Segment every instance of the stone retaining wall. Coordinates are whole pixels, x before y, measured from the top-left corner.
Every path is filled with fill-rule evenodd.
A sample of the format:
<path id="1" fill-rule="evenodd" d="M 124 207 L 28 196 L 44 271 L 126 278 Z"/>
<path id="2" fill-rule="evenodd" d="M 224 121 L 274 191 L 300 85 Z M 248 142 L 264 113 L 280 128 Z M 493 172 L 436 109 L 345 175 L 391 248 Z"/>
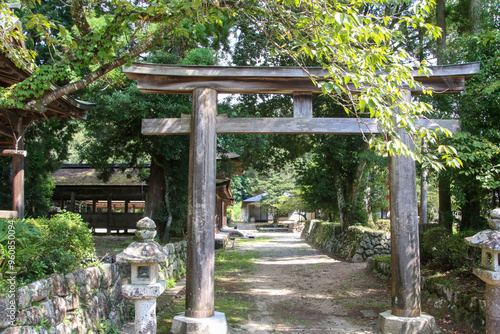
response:
<path id="1" fill-rule="evenodd" d="M 301 235 L 307 242 L 311 243 L 314 247 L 322 249 L 332 254 L 352 262 L 362 262 L 375 255 L 381 255 L 390 254 L 390 233 L 381 232 L 358 226 L 353 226 L 343 229 L 338 225 L 326 222 L 314 221 L 307 221 Z"/>
<path id="2" fill-rule="evenodd" d="M 486 306 L 484 296 L 480 296 L 476 294 L 465 291 L 460 291 L 440 282 L 439 278 L 430 278 L 422 277 L 422 301 L 430 303 L 438 310 L 449 312 L 456 321 L 464 322 L 470 328 L 474 330 L 480 330 L 484 328 L 486 316 Z M 385 258 L 384 260 L 373 257 L 368 260 L 368 268 L 373 272 L 390 279 L 391 271 L 390 263 Z"/>
<path id="3" fill-rule="evenodd" d="M 122 295 L 122 278 L 130 274 L 130 266 L 113 263 L 85 269 L 76 270 L 66 275 L 60 274 L 51 276 L 19 288 L 16 295 L 15 302 L 17 309 L 15 317 L 17 325 L 9 327 L 8 308 L 10 300 L 6 298 L 0 299 L 0 334 L 48 334 L 87 333 L 91 331 L 98 331 L 103 325 L 121 327 L 123 322 L 129 320 L 131 302 L 127 304 Z M 178 279 L 185 271 L 185 266 L 187 247 L 187 241 L 164 245 L 164 249 L 168 254 L 168 261 L 159 265 L 166 279 Z"/>
<path id="4" fill-rule="evenodd" d="M 17 289 L 16 302 L 17 309 L 16 316 L 16 327 L 9 327 L 9 319 L 5 313 L 9 302 L 8 298 L 0 299 L 0 330 L 2 334 L 61 333 L 87 333 L 90 329 L 95 331 L 106 319 L 109 325 L 119 327 L 126 316 L 125 302 L 121 292 L 121 278 L 118 264 L 104 264 L 99 267 L 94 267 L 76 270 L 66 275 L 58 274 L 32 283 Z"/>
<path id="5" fill-rule="evenodd" d="M 160 263 L 160 267 L 162 271 L 165 275 L 166 279 L 172 279 L 176 280 L 185 273 L 186 269 L 187 247 L 187 241 L 180 241 L 180 242 L 168 244 L 163 247 L 168 255 L 167 263 Z"/>

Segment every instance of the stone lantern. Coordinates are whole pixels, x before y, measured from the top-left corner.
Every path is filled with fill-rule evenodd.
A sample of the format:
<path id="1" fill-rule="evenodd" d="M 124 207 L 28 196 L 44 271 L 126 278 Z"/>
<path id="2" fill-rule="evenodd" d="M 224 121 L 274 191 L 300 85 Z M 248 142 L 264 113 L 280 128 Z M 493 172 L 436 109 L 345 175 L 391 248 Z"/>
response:
<path id="1" fill-rule="evenodd" d="M 486 334 L 500 333 L 500 245 L 500 208 L 496 208 L 490 213 L 491 217 L 488 222 L 492 230 L 488 230 L 482 231 L 471 237 L 465 238 L 465 242 L 469 245 L 482 248 L 482 267 L 474 269 L 473 273 L 486 283 Z"/>
<path id="2" fill-rule="evenodd" d="M 136 235 L 139 241 L 131 243 L 123 252 L 116 255 L 117 262 L 127 262 L 131 264 L 131 283 L 123 285 L 122 292 L 125 298 L 133 299 L 135 307 L 135 334 L 149 334 L 156 333 L 157 326 L 156 317 L 156 299 L 165 291 L 165 280 L 158 280 L 159 266 L 158 262 L 167 262 L 167 256 L 161 246 L 153 240 L 156 234 L 156 226 L 153 220 L 146 217 L 137 222 L 137 226 Z"/>

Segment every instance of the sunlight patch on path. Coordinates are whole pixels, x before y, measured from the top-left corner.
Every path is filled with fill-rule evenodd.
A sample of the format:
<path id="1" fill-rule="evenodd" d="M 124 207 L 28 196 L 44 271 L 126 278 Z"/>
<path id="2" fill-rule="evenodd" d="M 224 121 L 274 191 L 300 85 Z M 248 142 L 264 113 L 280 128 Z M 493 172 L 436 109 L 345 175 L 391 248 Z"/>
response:
<path id="1" fill-rule="evenodd" d="M 231 333 L 307 333 L 322 334 L 349 333 L 370 334 L 378 332 L 373 330 L 374 322 L 363 317 L 359 310 L 359 304 L 365 309 L 370 309 L 365 298 L 380 298 L 374 295 L 364 296 L 363 291 L 370 291 L 373 283 L 367 280 L 364 272 L 365 264 L 344 262 L 330 257 L 319 251 L 312 248 L 296 234 L 288 233 L 259 233 L 255 242 L 237 243 L 236 252 L 255 252 L 260 255 L 255 260 L 256 270 L 244 279 L 249 288 L 249 296 L 255 300 L 258 312 L 248 312 L 248 323 L 231 329 Z M 384 287 L 379 288 L 378 295 L 385 294 Z M 257 240 L 261 236 L 266 239 L 260 242 Z"/>

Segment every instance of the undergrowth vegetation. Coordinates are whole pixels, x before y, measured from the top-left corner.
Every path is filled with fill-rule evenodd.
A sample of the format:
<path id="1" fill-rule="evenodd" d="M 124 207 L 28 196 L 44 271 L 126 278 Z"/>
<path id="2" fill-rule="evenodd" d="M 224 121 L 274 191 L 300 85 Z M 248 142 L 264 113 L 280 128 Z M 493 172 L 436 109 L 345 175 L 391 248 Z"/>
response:
<path id="1" fill-rule="evenodd" d="M 13 272 L 7 264 L 7 253 L 9 237 L 9 226 L 13 225 L 15 232 L 15 259 L 14 272 L 16 272 L 16 280 L 18 285 L 24 285 L 56 273 L 67 273 L 78 268 L 87 267 L 96 263 L 95 250 L 92 235 L 87 225 L 78 214 L 67 212 L 48 218 L 14 220 L 0 219 L 0 293 L 8 287 L 4 279 L 7 271 Z"/>
<path id="2" fill-rule="evenodd" d="M 248 295 L 248 286 L 242 283 L 244 278 L 255 271 L 255 259 L 259 256 L 258 252 L 247 251 L 243 253 L 228 249 L 222 249 L 216 253 L 215 260 L 215 310 L 225 313 L 229 326 L 233 326 L 244 323 L 248 321 L 248 313 L 255 305 L 254 301 Z M 185 301 L 185 297 L 179 298 L 170 298 L 164 295 L 159 299 L 170 299 L 159 301 L 159 305 L 158 328 L 158 333 L 168 333 L 171 327 L 173 317 L 184 310 Z M 258 239 L 239 239 L 238 242 L 258 242 L 264 240 Z"/>
<path id="3" fill-rule="evenodd" d="M 481 249 L 470 246 L 464 243 L 464 238 L 475 235 L 478 231 L 464 231 L 451 234 L 446 228 L 437 227 L 429 230 L 424 233 L 421 239 L 420 245 L 421 257 L 421 262 L 430 269 L 444 271 L 454 270 L 459 269 L 472 271 L 475 268 L 480 266 L 481 256 Z"/>

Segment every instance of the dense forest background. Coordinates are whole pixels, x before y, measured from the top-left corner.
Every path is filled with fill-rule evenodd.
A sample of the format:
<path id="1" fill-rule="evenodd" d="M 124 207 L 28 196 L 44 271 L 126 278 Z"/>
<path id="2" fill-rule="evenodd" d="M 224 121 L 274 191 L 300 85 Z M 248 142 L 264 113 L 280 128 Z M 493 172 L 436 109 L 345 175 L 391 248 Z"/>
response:
<path id="1" fill-rule="evenodd" d="M 276 53 L 276 45 L 283 43 L 276 24 L 262 25 L 263 21 L 293 23 L 291 12 L 283 10 L 271 17 L 265 8 L 256 8 L 242 2 L 223 2 L 214 8 L 210 2 L 193 1 L 191 9 L 175 1 L 160 5 L 163 15 L 137 1 L 117 1 L 88 9 L 66 6 L 64 0 L 27 1 L 13 13 L 23 22 L 26 48 L 37 52 L 33 62 L 42 72 L 59 68 L 60 75 L 50 78 L 59 85 L 77 84 L 111 62 L 120 60 L 122 65 L 130 61 L 186 65 L 292 66 L 298 65 L 325 66 L 325 49 L 306 43 L 308 36 L 297 33 L 290 38 L 303 45 L 301 54 L 292 47 Z M 461 168 L 439 168 L 423 159 L 419 166 L 419 182 L 429 189 L 427 216 L 429 222 L 435 221 L 450 230 L 455 226 L 462 230 L 482 227 L 488 210 L 500 205 L 499 155 L 500 151 L 500 21 L 498 0 L 437 0 L 434 8 L 421 11 L 418 25 L 399 24 L 420 1 L 367 2 L 354 8 L 364 17 L 390 17 L 386 24 L 397 37 L 386 41 L 386 46 L 407 54 L 414 60 L 434 65 L 480 62 L 481 72 L 468 81 L 466 91 L 459 95 L 422 96 L 419 101 L 433 105 L 423 113 L 427 117 L 460 119 L 462 131 L 452 138 L 440 137 L 427 145 L 438 162 L 443 160 L 436 148 L 443 144 L 455 147 L 463 164 Z M 123 74 L 119 65 L 85 85 L 80 86 L 71 96 L 97 104 L 84 120 L 66 119 L 36 122 L 26 132 L 26 205 L 29 216 L 47 216 L 51 210 L 50 198 L 55 185 L 51 175 L 66 162 L 88 164 L 99 170 L 102 180 L 106 181 L 114 171 L 109 164 L 121 164 L 125 167 L 143 170 L 146 163 L 151 167 L 141 173 L 149 185 L 146 210 L 162 228 L 163 234 L 184 229 L 187 211 L 188 136 L 141 136 L 141 118 L 177 117 L 191 112 L 190 96 L 142 94 Z M 266 203 L 277 213 L 295 210 L 320 212 L 325 219 L 339 221 L 344 226 L 370 224 L 381 210 L 387 209 L 387 150 L 375 148 L 384 138 L 366 138 L 359 136 L 304 135 L 218 135 L 219 153 L 230 152 L 240 155 L 246 173 L 233 179 L 233 191 L 238 201 L 267 191 Z M 238 117 L 285 117 L 294 115 L 291 97 L 282 95 L 243 95 L 223 98 L 219 101 L 219 112 Z M 351 117 L 368 114 L 370 110 L 357 109 L 329 96 L 333 88 L 323 87 L 326 95 L 313 97 L 315 117 Z M 0 157 L 0 207 L 5 210 L 11 207 L 10 161 L 8 157 Z M 333 13 L 329 24 L 347 28 L 352 21 Z M 56 43 L 55 38 L 64 41 L 76 29 L 80 45 Z M 440 27 L 441 37 L 434 39 L 428 24 Z M 62 45 L 73 51 L 74 59 L 66 59 Z M 162 23 L 169 32 L 146 25 Z M 427 143 L 415 136 L 419 149 Z M 245 15 L 234 15 L 238 11 L 244 11 Z M 87 44 L 82 52 L 80 43 Z M 347 100 L 345 92 L 338 94 Z M 379 42 L 365 42 L 377 46 Z"/>

